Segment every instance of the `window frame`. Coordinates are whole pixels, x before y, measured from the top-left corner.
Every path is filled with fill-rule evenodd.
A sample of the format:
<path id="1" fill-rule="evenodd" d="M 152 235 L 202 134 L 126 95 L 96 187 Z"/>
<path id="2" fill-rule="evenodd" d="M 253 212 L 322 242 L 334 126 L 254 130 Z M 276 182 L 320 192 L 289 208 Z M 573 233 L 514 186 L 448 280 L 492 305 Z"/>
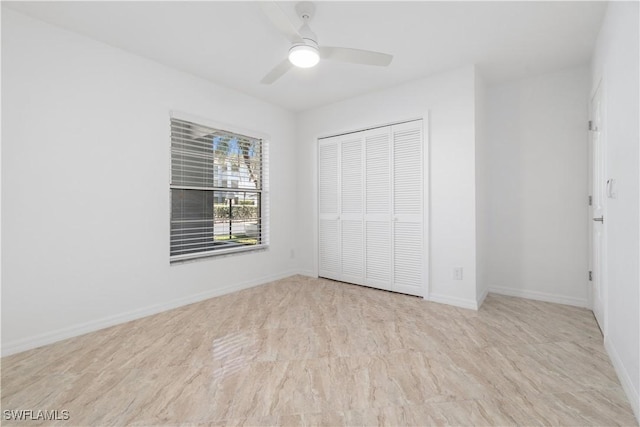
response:
<path id="1" fill-rule="evenodd" d="M 269 212 L 269 135 L 261 132 L 219 122 L 178 111 L 170 111 L 168 146 L 168 165 L 169 178 L 168 183 L 169 213 L 169 259 L 171 264 L 194 260 L 266 250 L 269 248 L 269 227 L 270 223 Z M 188 189 L 209 191 L 215 194 L 216 190 L 194 186 L 172 185 L 172 144 L 171 127 L 173 119 L 189 122 L 215 130 L 244 136 L 261 141 L 261 189 L 246 191 L 259 195 L 259 215 L 258 220 L 260 224 L 260 243 L 256 244 L 236 246 L 229 248 L 211 249 L 200 252 L 187 254 L 171 255 L 171 238 L 172 202 L 172 190 Z M 237 189 L 236 192 L 242 192 L 242 189 Z"/>

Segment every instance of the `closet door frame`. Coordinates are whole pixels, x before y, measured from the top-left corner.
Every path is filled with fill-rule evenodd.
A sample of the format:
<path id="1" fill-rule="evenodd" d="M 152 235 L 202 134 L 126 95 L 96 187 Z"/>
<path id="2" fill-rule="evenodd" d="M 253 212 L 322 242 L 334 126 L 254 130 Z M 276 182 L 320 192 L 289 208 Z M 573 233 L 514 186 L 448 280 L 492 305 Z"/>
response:
<path id="1" fill-rule="evenodd" d="M 316 159 L 314 163 L 315 171 L 314 177 L 316 189 L 315 208 L 313 213 L 316 225 L 313 251 L 314 255 L 314 271 L 310 273 L 315 277 L 320 277 L 319 262 L 320 219 L 319 215 L 320 203 L 319 161 L 321 140 L 352 133 L 367 131 L 373 129 L 403 124 L 409 122 L 422 120 L 422 142 L 423 146 L 422 153 L 422 187 L 423 191 L 422 204 L 423 259 L 422 268 L 422 277 L 423 283 L 421 296 L 426 300 L 430 300 L 431 278 L 431 241 L 430 237 L 431 221 L 430 192 L 431 181 L 430 152 L 431 148 L 430 139 L 430 111 L 425 111 L 422 116 L 416 116 L 402 120 L 373 125 L 355 129 L 346 128 L 317 133 L 315 139 L 315 155 Z M 366 202 L 363 198 L 363 209 Z M 363 228 L 367 225 L 363 221 Z"/>

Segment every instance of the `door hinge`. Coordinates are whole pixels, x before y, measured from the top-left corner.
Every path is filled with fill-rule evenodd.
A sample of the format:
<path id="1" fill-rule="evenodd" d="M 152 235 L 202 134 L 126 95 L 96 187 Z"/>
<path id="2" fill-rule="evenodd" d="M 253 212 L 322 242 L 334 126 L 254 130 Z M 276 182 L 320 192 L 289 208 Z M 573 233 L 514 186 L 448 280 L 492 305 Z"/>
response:
<path id="1" fill-rule="evenodd" d="M 588 196 L 588 205 L 591 206 L 592 206 L 592 196 L 590 196 L 592 195 Z"/>
<path id="2" fill-rule="evenodd" d="M 589 281 L 593 281 L 593 278 L 592 271 L 589 271 L 588 274 Z"/>
<path id="3" fill-rule="evenodd" d="M 591 130 L 589 131 L 593 130 L 593 124 L 592 120 L 589 120 L 588 123 L 588 130 Z"/>

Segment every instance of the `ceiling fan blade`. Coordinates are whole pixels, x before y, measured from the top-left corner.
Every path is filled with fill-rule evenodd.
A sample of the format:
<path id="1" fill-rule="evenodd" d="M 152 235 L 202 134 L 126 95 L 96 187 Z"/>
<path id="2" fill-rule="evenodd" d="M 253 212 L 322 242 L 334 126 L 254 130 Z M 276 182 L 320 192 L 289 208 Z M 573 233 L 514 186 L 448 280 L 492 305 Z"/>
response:
<path id="1" fill-rule="evenodd" d="M 273 68 L 261 81 L 262 84 L 272 84 L 281 77 L 294 66 L 288 59 L 286 59 Z"/>
<path id="2" fill-rule="evenodd" d="M 320 47 L 319 49 L 321 58 L 359 64 L 379 66 L 387 66 L 391 63 L 393 56 L 388 54 L 358 49 L 338 47 Z"/>
<path id="3" fill-rule="evenodd" d="M 262 1 L 260 3 L 263 11 L 272 23 L 287 39 L 293 43 L 303 43 L 302 38 L 295 26 L 277 3 L 273 1 Z"/>

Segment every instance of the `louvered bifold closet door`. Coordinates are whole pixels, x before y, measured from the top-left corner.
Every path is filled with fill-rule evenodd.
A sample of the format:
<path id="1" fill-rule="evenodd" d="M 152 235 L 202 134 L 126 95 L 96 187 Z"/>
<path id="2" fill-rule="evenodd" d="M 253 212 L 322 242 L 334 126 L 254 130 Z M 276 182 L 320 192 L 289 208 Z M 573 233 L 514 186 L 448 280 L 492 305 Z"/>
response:
<path id="1" fill-rule="evenodd" d="M 424 196 L 423 185 L 424 181 L 423 170 L 423 148 L 422 121 L 415 121 L 392 126 L 393 188 L 393 283 L 392 290 L 403 293 L 424 296 L 423 275 L 424 250 L 423 205 Z"/>
<path id="2" fill-rule="evenodd" d="M 364 284 L 364 250 L 363 243 L 364 239 L 363 220 L 363 143 L 364 139 L 362 132 L 343 136 L 340 142 L 340 206 L 341 210 L 340 219 L 341 235 L 342 265 L 341 280 L 358 284 Z"/>
<path id="3" fill-rule="evenodd" d="M 337 280 L 341 280 L 341 269 L 342 261 L 340 220 L 339 215 L 339 180 L 340 174 L 338 137 L 321 140 L 319 146 L 319 201 L 319 276 Z"/>
<path id="4" fill-rule="evenodd" d="M 365 247 L 365 274 L 364 283 L 369 286 L 381 289 L 392 290 L 392 263 L 391 204 L 391 131 L 390 127 L 386 127 L 364 131 L 365 147 L 365 176 L 364 183 L 365 213 L 364 217 Z"/>

